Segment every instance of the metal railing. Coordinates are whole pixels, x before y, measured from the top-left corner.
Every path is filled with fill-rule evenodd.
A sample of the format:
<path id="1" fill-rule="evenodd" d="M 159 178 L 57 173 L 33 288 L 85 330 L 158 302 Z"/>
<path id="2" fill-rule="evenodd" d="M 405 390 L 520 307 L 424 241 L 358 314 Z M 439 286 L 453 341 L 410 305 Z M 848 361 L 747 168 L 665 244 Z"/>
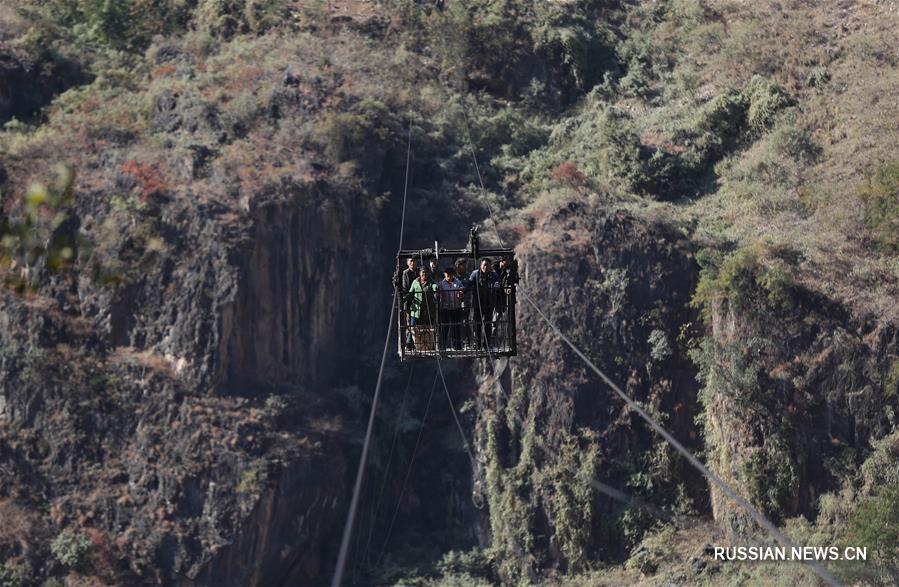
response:
<path id="1" fill-rule="evenodd" d="M 498 356 L 515 356 L 517 347 L 515 321 L 516 293 L 514 285 L 479 288 L 474 286 L 451 290 L 407 293 L 398 298 L 399 322 L 398 352 L 402 360 L 425 358 L 472 358 Z"/>

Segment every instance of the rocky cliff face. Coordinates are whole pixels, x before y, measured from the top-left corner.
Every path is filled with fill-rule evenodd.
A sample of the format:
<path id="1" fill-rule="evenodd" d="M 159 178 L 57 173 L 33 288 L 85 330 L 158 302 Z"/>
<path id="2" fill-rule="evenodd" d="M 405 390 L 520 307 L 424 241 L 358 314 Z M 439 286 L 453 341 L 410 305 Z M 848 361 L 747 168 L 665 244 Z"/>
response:
<path id="1" fill-rule="evenodd" d="M 821 494 L 839 489 L 848 471 L 854 471 L 871 451 L 872 443 L 890 432 L 895 398 L 885 381 L 897 352 L 897 332 L 894 326 L 854 316 L 840 305 L 797 285 L 788 287 L 782 296 L 774 297 L 768 281 L 758 278 L 763 269 L 750 269 L 741 289 L 710 305 L 710 333 L 697 357 L 704 365 L 705 387 L 703 395 L 707 452 L 714 470 L 752 499 L 768 515 L 778 521 L 801 513 L 813 518 Z M 752 523 L 729 501 L 713 490 L 713 509 L 716 519 L 731 532 L 745 532 Z"/>
<path id="2" fill-rule="evenodd" d="M 365 367 L 358 357 L 369 343 L 371 308 L 356 301 L 376 250 L 367 245 L 378 240 L 373 211 L 351 196 L 284 183 L 259 196 L 245 214 L 210 205 L 162 205 L 149 210 L 144 231 L 124 231 L 111 247 L 84 255 L 83 276 L 91 260 L 104 256 L 137 261 L 138 271 L 111 273 L 109 280 L 77 278 L 78 272 L 44 278 L 39 289 L 23 297 L 5 293 L 0 309 L 0 453 L 4 467 L 0 488 L 16 511 L 47 511 L 48 519 L 5 534 L 0 541 L 8 560 L 27 562 L 37 577 L 60 571 L 44 540 L 39 547 L 23 548 L 36 528 L 51 539 L 63 528 L 78 530 L 96 543 L 91 567 L 104 581 L 232 585 L 306 584 L 321 579 L 332 554 L 331 544 L 342 521 L 347 443 L 342 438 L 343 417 L 353 411 L 330 392 L 335 386 L 351 384 Z M 89 230 L 100 230 L 95 219 L 105 212 L 89 206 L 101 198 L 83 198 L 76 213 Z"/>
<path id="3" fill-rule="evenodd" d="M 37 577 L 60 572 L 48 545 L 62 528 L 78 528 L 94 542 L 90 572 L 105 580 L 191 585 L 305 584 L 326 578 L 345 507 L 347 456 L 344 423 L 351 410 L 332 389 L 361 380 L 344 365 L 356 366 L 382 324 L 360 300 L 360 274 L 345 268 L 376 266 L 378 234 L 377 212 L 353 196 L 285 183 L 260 196 L 245 213 L 206 204 L 151 208 L 148 231 L 164 241 L 151 247 L 132 231 L 115 243 L 117 256 L 137 256 L 142 272 L 125 274 L 108 287 L 57 275 L 28 297 L 5 294 L 0 315 L 0 416 L 4 424 L 0 437 L 0 510 L 9 523 L 0 543 L 5 559 L 29 563 Z M 751 279 L 709 307 L 707 330 L 692 303 L 700 274 L 690 243 L 673 227 L 577 198 L 547 212 L 534 213 L 528 238 L 519 246 L 523 287 L 602 368 L 688 446 L 704 452 L 713 469 L 775 519 L 814 512 L 817 498 L 866 457 L 871 441 L 888 433 L 893 399 L 883 382 L 898 343 L 895 328 L 853 318 L 847 311 L 795 285 L 772 298 L 771 281 Z M 436 526 L 445 517 L 448 545 L 478 542 L 496 552 L 502 582 L 529 582 L 548 572 L 578 572 L 592 560 L 621 561 L 664 509 L 697 516 L 709 514 L 734 533 L 751 531 L 746 519 L 707 485 L 560 344 L 522 297 L 519 301 L 519 358 L 487 367 L 473 366 L 483 385 L 474 397 L 478 459 L 474 487 L 486 495 L 484 518 L 463 501 L 469 484 L 454 480 L 443 504 L 430 498 L 449 442 L 428 440 L 429 462 L 407 489 L 400 524 Z M 634 507 L 588 487 L 593 478 L 655 508 Z M 434 439 L 453 426 L 445 413 L 427 426 Z M 84 204 L 77 212 L 89 231 L 97 211 Z M 454 376 L 468 389 L 471 378 L 464 370 Z M 466 463 L 451 468 L 466 477 Z M 391 486 L 387 502 L 401 490 Z"/>
<path id="4" fill-rule="evenodd" d="M 76 63 L 71 62 L 38 48 L 30 49 L 8 42 L 4 37 L 4 31 L 0 24 L 0 125 L 15 117 L 20 121 L 29 121 L 59 93 L 70 87 L 87 81 L 88 77 Z"/>
<path id="5" fill-rule="evenodd" d="M 593 477 L 636 497 L 645 498 L 657 506 L 691 506 L 704 509 L 704 489 L 678 460 L 613 393 L 587 372 L 579 358 L 557 341 L 530 305 L 519 296 L 519 356 L 513 363 L 507 389 L 493 385 L 482 391 L 481 440 L 485 456 L 493 545 L 512 562 L 501 565 L 506 581 L 529 581 L 547 567 L 576 572 L 590 560 L 614 560 L 626 553 L 626 537 L 638 531 L 639 521 L 622 518 L 620 504 L 603 495 L 596 497 L 585 483 Z M 686 356 L 681 333 L 690 330 L 697 317 L 688 304 L 698 273 L 688 242 L 671 229 L 638 219 L 628 213 L 574 201 L 534 220 L 533 232 L 518 249 L 523 270 L 521 289 L 529 293 L 596 363 L 691 447 L 700 445 L 692 423 L 698 412 L 696 371 Z M 526 561 L 523 576 L 520 561 Z"/>
<path id="6" fill-rule="evenodd" d="M 332 193 L 327 188 L 285 182 L 256 197 L 247 213 L 238 213 L 214 204 L 162 207 L 148 229 L 165 254 L 154 255 L 147 243 L 123 238 L 115 254 L 145 256 L 141 272 L 123 277 L 121 286 L 108 289 L 83 280 L 78 295 L 90 320 L 102 330 L 112 345 L 153 349 L 194 384 L 210 389 L 247 384 L 326 386 L 336 383 L 342 359 L 357 355 L 370 339 L 369 324 L 355 300 L 363 288 L 366 271 L 379 251 L 369 245 L 378 242 L 378 223 L 371 209 L 358 201 L 356 196 Z"/>
<path id="7" fill-rule="evenodd" d="M 370 209 L 351 196 L 325 189 L 288 191 L 293 200 L 261 204 L 250 212 L 253 218 L 252 247 L 238 263 L 240 273 L 236 298 L 225 310 L 222 326 L 222 351 L 219 355 L 219 381 L 267 380 L 314 386 L 328 385 L 347 377 L 347 365 L 358 368 L 357 360 L 382 325 L 373 319 L 372 308 L 359 300 L 368 300 L 380 310 L 388 306 L 389 288 L 375 264 L 381 260 L 379 253 L 379 222 Z"/>
<path id="8" fill-rule="evenodd" d="M 814 521 L 822 494 L 837 491 L 892 428 L 896 397 L 887 374 L 895 362 L 897 337 L 895 327 L 855 316 L 842 306 L 784 278 L 759 259 L 739 256 L 742 272 L 700 314 L 696 300 L 709 298 L 707 283 L 697 289 L 700 273 L 690 242 L 673 228 L 606 207 L 576 201 L 533 217 L 531 231 L 519 249 L 523 292 L 528 292 L 597 365 L 739 492 L 777 523 L 800 514 Z M 520 295 L 519 300 L 519 357 L 509 364 L 497 363 L 482 378 L 478 432 L 489 506 L 491 538 L 502 581 L 527 583 L 550 571 L 577 572 L 589 560 L 615 561 L 627 556 L 653 522 L 677 513 L 700 519 L 709 515 L 733 536 L 749 536 L 758 531 L 745 514 L 698 475 L 591 373 L 553 334 Z M 591 478 L 630 495 L 628 504 L 586 486 Z"/>

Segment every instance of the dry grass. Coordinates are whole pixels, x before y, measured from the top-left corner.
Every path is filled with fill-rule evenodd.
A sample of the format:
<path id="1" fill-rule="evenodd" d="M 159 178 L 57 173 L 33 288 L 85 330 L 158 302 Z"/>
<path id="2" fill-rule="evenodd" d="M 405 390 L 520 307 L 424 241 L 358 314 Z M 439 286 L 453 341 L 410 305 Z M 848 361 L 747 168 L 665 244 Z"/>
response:
<path id="1" fill-rule="evenodd" d="M 698 79 L 695 97 L 702 99 L 728 88 L 739 88 L 755 73 L 767 76 L 786 87 L 797 103 L 782 123 L 806 130 L 820 148 L 820 156 L 812 163 L 799 164 L 773 153 L 769 138 L 763 137 L 751 148 L 736 155 L 722 174 L 717 192 L 678 208 L 676 214 L 697 224 L 697 239 L 723 239 L 746 243 L 764 238 L 786 243 L 804 255 L 796 279 L 843 302 L 858 312 L 899 322 L 899 310 L 893 302 L 899 293 L 899 276 L 894 258 L 877 253 L 864 227 L 857 191 L 867 168 L 899 157 L 894 148 L 899 135 L 899 49 L 899 8 L 896 4 L 864 0 L 812 3 L 797 0 L 748 3 L 735 0 L 707 0 L 705 15 L 691 28 L 666 28 L 656 34 L 681 47 L 671 79 L 690 71 Z M 689 115 L 689 99 L 645 111 L 646 127 L 665 128 Z"/>
<path id="2" fill-rule="evenodd" d="M 123 363 L 130 366 L 135 366 L 168 376 L 171 376 L 174 372 L 176 367 L 175 362 L 168 357 L 161 355 L 150 350 L 140 350 L 129 347 L 117 347 L 110 355 L 110 361 L 114 364 Z"/>
<path id="3" fill-rule="evenodd" d="M 21 14 L 18 9 L 9 4 L 2 4 L 0 7 L 0 41 L 10 40 L 15 38 L 28 28 L 28 22 Z"/>
<path id="4" fill-rule="evenodd" d="M 0 551 L 8 548 L 19 549 L 20 551 L 27 550 L 39 528 L 39 518 L 34 514 L 23 508 L 10 499 L 0 500 Z"/>

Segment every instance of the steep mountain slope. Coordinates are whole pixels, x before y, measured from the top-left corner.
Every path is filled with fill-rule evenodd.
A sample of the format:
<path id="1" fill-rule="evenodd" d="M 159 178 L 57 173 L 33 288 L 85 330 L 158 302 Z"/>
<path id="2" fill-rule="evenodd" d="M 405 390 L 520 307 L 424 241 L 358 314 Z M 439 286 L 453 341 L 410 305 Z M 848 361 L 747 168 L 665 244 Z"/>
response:
<path id="1" fill-rule="evenodd" d="M 505 554 L 499 558 L 502 577 L 508 582 L 524 574 L 532 582 L 547 566 L 570 572 L 582 570 L 597 560 L 616 562 L 627 554 L 627 543 L 647 521 L 622 512 L 619 503 L 604 495 L 592 499 L 584 481 L 594 477 L 613 487 L 629 487 L 636 499 L 644 499 L 659 508 L 706 509 L 705 487 L 691 477 L 669 447 L 646 428 L 607 387 L 598 385 L 573 353 L 557 345 L 530 305 L 521 302 L 520 321 L 522 353 L 512 366 L 512 390 L 490 389 L 481 414 L 484 424 L 493 548 Z M 699 446 L 693 421 L 698 413 L 696 373 L 681 342 L 683 328 L 696 318 L 688 303 L 699 273 L 687 241 L 664 225 L 652 225 L 623 212 L 581 202 L 573 202 L 536 221 L 527 243 L 519 248 L 524 271 L 521 288 L 543 303 L 548 313 L 611 376 L 624 383 L 627 393 L 644 404 L 692 447 Z M 532 568 L 523 568 L 515 553 L 524 553 Z"/>
<path id="2" fill-rule="evenodd" d="M 280 585 L 325 583 L 331 572 L 386 321 L 410 130 L 412 165 L 405 245 L 461 244 L 473 221 L 518 247 L 525 289 L 598 364 L 743 495 L 803 544 L 869 542 L 878 556 L 869 566 L 833 565 L 842 580 L 885 584 L 896 570 L 895 547 L 879 530 L 899 510 L 895 423 L 899 378 L 897 326 L 899 182 L 896 159 L 898 14 L 891 2 L 743 2 L 723 0 L 420 3 L 403 1 L 196 0 L 190 2 L 55 0 L 0 8 L 0 226 L 5 236 L 0 253 L 0 584 L 26 585 L 58 580 L 99 584 Z M 520 355 L 514 361 L 447 365 L 447 378 L 478 461 L 472 471 L 431 367 L 390 366 L 348 577 L 354 583 L 717 583 L 778 575 L 786 582 L 814 581 L 804 568 L 713 564 L 705 544 L 761 540 L 755 527 L 562 348 L 528 304 L 519 303 Z M 591 478 L 628 495 L 623 502 L 589 484 Z M 482 511 L 468 499 L 473 488 L 487 499 Z"/>

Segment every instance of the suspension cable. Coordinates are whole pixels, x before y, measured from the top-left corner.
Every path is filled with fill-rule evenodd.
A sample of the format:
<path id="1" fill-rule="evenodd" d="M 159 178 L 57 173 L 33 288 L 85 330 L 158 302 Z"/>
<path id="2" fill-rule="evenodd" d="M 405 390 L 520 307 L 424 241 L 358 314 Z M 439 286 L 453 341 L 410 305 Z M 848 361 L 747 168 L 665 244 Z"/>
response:
<path id="1" fill-rule="evenodd" d="M 454 420 L 461 437 L 465 451 L 470 460 L 473 470 L 477 467 L 477 462 L 460 421 L 445 379 L 440 359 L 437 359 L 438 371 L 428 399 L 425 415 L 422 420 L 418 436 L 397 502 L 396 508 L 393 515 L 376 565 L 380 565 L 386 553 L 388 543 L 401 506 L 403 495 L 408 482 L 421 438 L 425 422 L 438 377 L 441 381 Z"/>
<path id="2" fill-rule="evenodd" d="M 467 439 L 467 437 L 462 426 L 456 410 L 450 393 L 448 389 L 442 368 L 441 361 L 438 359 L 437 363 L 438 367 L 438 372 L 443 385 L 444 390 L 457 428 L 459 432 L 463 443 L 463 447 L 466 451 L 472 465 L 473 469 L 477 467 L 477 462 L 472 451 L 471 446 Z"/>
<path id="3" fill-rule="evenodd" d="M 379 371 L 366 431 L 362 453 L 357 471 L 349 510 L 343 532 L 335 572 L 331 583 L 331 587 L 341 587 L 344 573 L 362 486 L 368 454 L 372 438 L 376 411 L 380 395 L 384 372 L 398 296 L 397 287 L 394 291 Z M 399 240 L 399 248 L 402 248 L 406 207 L 408 192 L 408 180 L 411 155 L 411 144 L 412 120 L 410 115 L 409 137 L 407 143 L 406 172 L 406 181 L 404 187 L 403 202 Z"/>
<path id="4" fill-rule="evenodd" d="M 439 375 L 454 419 L 458 430 L 462 439 L 463 447 L 466 451 L 471 461 L 472 467 L 475 468 L 477 463 L 475 459 L 463 428 L 456 412 L 452 398 L 447 386 L 442 367 L 442 362 L 439 347 L 436 352 L 436 357 Z M 441 326 L 439 318 L 436 324 L 432 316 L 430 304 L 425 304 L 429 322 L 434 329 L 434 341 L 439 345 L 442 332 L 436 332 L 437 326 Z M 435 295 L 443 297 L 438 284 L 435 288 Z M 427 292 L 422 292 L 422 303 L 424 303 Z"/>
<path id="5" fill-rule="evenodd" d="M 413 126 L 412 117 L 410 111 L 410 117 L 407 142 L 406 169 L 405 172 L 403 200 L 398 250 L 402 250 L 406 210 L 406 203 L 407 199 L 410 170 L 412 132 Z"/>
<path id="6" fill-rule="evenodd" d="M 371 408 L 361 456 L 351 499 L 350 507 L 344 529 L 334 576 L 331 583 L 332 587 L 339 587 L 342 582 L 350 542 L 361 490 L 362 483 L 373 431 L 376 409 L 380 395 L 386 358 L 388 353 L 397 297 L 395 291 L 391 308 L 380 367 Z"/>
<path id="7" fill-rule="evenodd" d="M 390 467 L 394 456 L 400 428 L 396 421 L 394 424 L 394 432 L 388 456 L 387 463 L 384 468 L 384 472 L 376 500 L 366 543 L 365 552 L 365 558 L 368 562 L 374 530 L 384 493 L 390 473 Z M 399 413 L 400 417 L 403 414 L 406 404 L 408 394 L 412 381 L 415 368 L 415 363 L 413 363 L 410 368 L 406 386 L 404 390 Z"/>
<path id="8" fill-rule="evenodd" d="M 630 506 L 637 507 L 646 511 L 658 518 L 668 522 L 672 522 L 684 517 L 657 507 L 637 497 L 633 496 L 605 483 L 595 477 L 590 479 L 589 484 L 595 489 L 613 499 Z M 536 445 L 554 461 L 561 462 L 560 454 L 552 447 L 548 445 L 542 435 L 534 435 Z M 511 393 L 506 392 L 501 380 L 501 375 L 494 376 L 494 382 L 498 389 L 500 394 L 507 402 L 511 402 Z M 526 424 L 524 418 L 518 413 L 513 411 L 512 416 L 516 423 L 524 428 Z"/>
<path id="9" fill-rule="evenodd" d="M 520 290 L 523 296 L 555 334 L 560 339 L 593 371 L 633 410 L 655 431 L 659 434 L 710 481 L 748 513 L 758 525 L 764 529 L 783 546 L 792 549 L 797 546 L 760 512 L 708 468 L 640 406 L 636 401 L 631 398 L 578 348 L 540 308 L 525 290 Z M 841 585 L 823 566 L 814 561 L 805 560 L 811 569 L 823 580 L 831 586 Z"/>
<path id="10" fill-rule="evenodd" d="M 594 364 L 544 313 L 525 290 L 519 290 L 539 315 L 543 321 L 547 323 L 559 338 L 563 341 L 611 388 L 623 399 L 628 406 L 635 411 L 659 434 L 709 480 L 749 514 L 757 524 L 785 547 L 794 548 L 795 544 L 761 513 L 709 469 L 673 436 L 669 433 Z M 824 581 L 832 586 L 840 586 L 840 582 L 820 564 L 815 561 L 803 561 Z M 477 162 L 476 154 L 471 136 L 466 109 L 463 102 L 462 109 L 469 144 L 482 192 L 486 192 Z M 498 237 L 503 244 L 502 236 L 499 231 L 498 224 L 486 195 L 484 200 Z"/>
<path id="11" fill-rule="evenodd" d="M 416 442 L 410 457 L 410 461 L 408 465 L 394 511 L 390 521 L 386 535 L 382 544 L 382 547 L 375 565 L 379 566 L 385 555 L 395 522 L 399 514 L 402 502 L 402 498 L 406 489 L 423 435 L 425 423 L 429 414 L 431 404 L 438 379 L 438 374 L 435 374 L 434 381 L 428 397 L 424 414 L 420 423 Z"/>

